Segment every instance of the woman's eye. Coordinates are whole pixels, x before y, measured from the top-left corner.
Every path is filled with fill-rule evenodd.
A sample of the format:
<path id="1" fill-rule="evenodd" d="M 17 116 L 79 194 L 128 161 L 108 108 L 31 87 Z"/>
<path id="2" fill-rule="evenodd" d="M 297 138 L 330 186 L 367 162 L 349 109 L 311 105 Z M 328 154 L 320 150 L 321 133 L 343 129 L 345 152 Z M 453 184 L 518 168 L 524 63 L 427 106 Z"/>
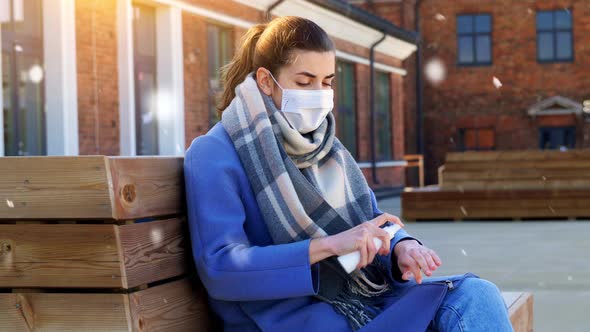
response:
<path id="1" fill-rule="evenodd" d="M 324 83 L 324 86 L 328 86 L 331 87 L 332 85 L 332 83 Z"/>
<path id="2" fill-rule="evenodd" d="M 304 83 L 296 82 L 297 85 L 303 87 L 308 86 L 311 84 L 309 83 Z"/>

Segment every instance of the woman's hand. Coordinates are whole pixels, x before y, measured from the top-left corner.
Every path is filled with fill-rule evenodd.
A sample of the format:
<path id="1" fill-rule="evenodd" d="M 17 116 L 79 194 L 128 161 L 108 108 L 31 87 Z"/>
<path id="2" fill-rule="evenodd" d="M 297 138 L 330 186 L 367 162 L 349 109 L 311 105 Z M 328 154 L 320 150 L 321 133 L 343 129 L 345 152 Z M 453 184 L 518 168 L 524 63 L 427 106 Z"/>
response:
<path id="1" fill-rule="evenodd" d="M 379 227 L 389 221 L 396 223 L 403 227 L 404 225 L 399 218 L 387 213 L 385 213 L 375 218 L 358 225 L 350 229 L 337 234 L 321 238 L 312 239 L 310 246 L 310 265 L 327 257 L 335 255 L 339 256 L 347 254 L 354 251 L 360 251 L 361 259 L 356 269 L 362 268 L 368 265 L 373 261 L 376 254 L 387 255 L 390 250 L 390 239 L 389 235 L 386 231 Z M 376 248 L 372 239 L 375 237 L 381 239 L 382 245 L 380 248 Z"/>
<path id="2" fill-rule="evenodd" d="M 422 276 L 421 271 L 423 271 L 426 276 L 431 276 L 432 274 L 442 263 L 438 255 L 433 250 L 421 245 L 416 240 L 408 240 L 397 243 L 394 249 L 394 252 L 397 258 L 398 266 L 402 274 L 402 279 L 407 280 L 414 276 L 419 285 L 422 281 Z"/>

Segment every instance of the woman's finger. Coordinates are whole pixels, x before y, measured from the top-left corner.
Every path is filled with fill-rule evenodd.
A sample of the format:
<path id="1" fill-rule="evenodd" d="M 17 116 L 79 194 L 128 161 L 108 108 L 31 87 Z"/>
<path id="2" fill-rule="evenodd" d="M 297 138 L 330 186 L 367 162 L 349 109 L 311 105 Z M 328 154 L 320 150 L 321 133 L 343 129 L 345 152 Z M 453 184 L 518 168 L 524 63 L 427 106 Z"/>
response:
<path id="1" fill-rule="evenodd" d="M 421 283 L 422 279 L 421 273 L 420 271 L 420 267 L 418 263 L 411 254 L 407 253 L 401 257 L 400 268 L 402 272 L 402 278 L 405 280 L 410 280 L 412 277 L 415 278 L 416 282 Z"/>
<path id="2" fill-rule="evenodd" d="M 413 276 L 413 273 L 409 270 L 405 272 L 402 275 L 402 279 L 406 280 L 410 280 Z"/>
<path id="3" fill-rule="evenodd" d="M 403 222 L 402 222 L 400 218 L 394 215 L 388 214 L 388 221 L 390 221 L 394 223 L 398 224 L 403 227 L 405 226 Z"/>
<path id="4" fill-rule="evenodd" d="M 403 227 L 404 225 L 399 218 L 395 216 L 388 213 L 384 213 L 374 219 L 373 218 L 373 222 L 376 226 L 380 226 L 382 225 L 389 221 L 396 223 Z"/>
<path id="5" fill-rule="evenodd" d="M 371 239 L 367 241 L 368 256 L 367 257 L 367 265 L 372 263 L 377 252 L 378 248 L 376 248 L 376 247 L 373 240 L 372 241 L 373 236 L 371 236 Z"/>
<path id="6" fill-rule="evenodd" d="M 358 267 L 358 269 L 362 268 L 367 265 L 368 251 L 366 241 L 367 237 L 365 234 L 365 241 L 361 241 L 361 245 L 359 249 L 361 255 L 360 260 Z"/>
<path id="7" fill-rule="evenodd" d="M 383 214 L 377 217 L 372 220 L 372 223 L 377 226 L 380 226 L 384 224 L 388 221 L 388 215 L 387 213 L 383 213 Z"/>
<path id="8" fill-rule="evenodd" d="M 434 250 L 430 249 L 429 248 L 429 252 L 432 257 L 434 261 L 437 266 L 441 266 L 442 265 L 442 261 Z"/>
<path id="9" fill-rule="evenodd" d="M 422 253 L 428 265 L 431 272 L 435 270 L 436 270 L 437 266 L 435 263 L 433 258 L 429 250 L 427 250 Z"/>
<path id="10" fill-rule="evenodd" d="M 380 249 L 381 254 L 384 255 L 388 255 L 390 251 L 391 240 L 388 233 L 384 232 L 386 233 L 379 236 L 379 237 L 382 241 L 382 245 Z"/>
<path id="11" fill-rule="evenodd" d="M 371 232 L 373 232 L 373 236 L 379 238 L 382 242 L 382 243 L 381 247 L 375 249 L 382 255 L 386 255 L 389 253 L 390 249 L 390 244 L 391 240 L 389 235 L 386 231 L 379 227 L 373 224 L 368 224 L 372 226 L 370 226 Z"/>
<path id="12" fill-rule="evenodd" d="M 430 269 L 426 261 L 426 260 L 420 251 L 416 250 L 414 250 L 413 252 L 412 250 L 411 257 L 413 257 L 415 259 L 418 264 L 420 269 L 423 270 L 426 274 L 430 273 Z"/>
<path id="13" fill-rule="evenodd" d="M 417 262 L 414 262 L 414 263 L 410 265 L 410 271 L 418 284 L 420 284 L 422 281 L 422 276 L 419 265 Z"/>

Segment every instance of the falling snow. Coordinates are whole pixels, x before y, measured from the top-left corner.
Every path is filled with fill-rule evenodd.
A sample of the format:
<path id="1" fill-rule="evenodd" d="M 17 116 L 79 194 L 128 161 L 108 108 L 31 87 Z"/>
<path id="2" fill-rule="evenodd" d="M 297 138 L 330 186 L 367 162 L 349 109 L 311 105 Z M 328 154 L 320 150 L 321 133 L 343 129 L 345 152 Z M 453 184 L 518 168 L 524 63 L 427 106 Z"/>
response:
<path id="1" fill-rule="evenodd" d="M 148 124 L 152 123 L 154 117 L 152 112 L 150 112 L 142 114 L 142 120 L 143 124 Z"/>
<path id="2" fill-rule="evenodd" d="M 157 228 L 152 230 L 150 236 L 152 243 L 158 243 L 162 241 L 163 237 L 162 230 Z"/>
<path id="3" fill-rule="evenodd" d="M 498 78 L 494 76 L 493 78 L 493 82 L 494 86 L 498 89 L 503 86 L 501 82 Z"/>
<path id="4" fill-rule="evenodd" d="M 40 83 L 43 79 L 44 74 L 43 71 L 42 67 L 36 64 L 29 69 L 28 74 L 29 81 L 35 84 L 36 84 Z"/>
<path id="5" fill-rule="evenodd" d="M 439 13 L 438 12 L 435 16 L 435 19 L 439 21 L 445 21 L 446 19 L 447 18 L 443 15 Z"/>
<path id="6" fill-rule="evenodd" d="M 468 215 L 467 210 L 463 207 L 465 206 L 461 206 L 460 209 L 463 214 L 463 215 L 467 216 Z"/>
<path id="7" fill-rule="evenodd" d="M 436 85 L 441 83 L 446 77 L 446 69 L 444 63 L 438 58 L 433 58 L 426 63 L 425 68 L 425 75 L 428 81 Z"/>

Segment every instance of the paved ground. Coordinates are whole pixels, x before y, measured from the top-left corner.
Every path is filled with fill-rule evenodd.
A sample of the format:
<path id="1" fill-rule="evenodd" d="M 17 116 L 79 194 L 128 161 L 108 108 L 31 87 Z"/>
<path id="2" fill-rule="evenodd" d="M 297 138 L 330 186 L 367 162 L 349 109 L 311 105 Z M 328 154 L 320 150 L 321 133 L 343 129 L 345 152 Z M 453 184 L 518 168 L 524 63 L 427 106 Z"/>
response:
<path id="1" fill-rule="evenodd" d="M 406 222 L 406 230 L 412 235 L 418 238 L 426 245 L 437 251 L 444 263 L 434 275 L 443 275 L 472 272 L 497 284 L 501 290 L 510 291 L 524 290 L 532 292 L 535 298 L 535 331 L 544 332 L 565 332 L 590 331 L 590 221 L 577 221 L 471 222 Z M 379 209 L 399 216 L 401 211 L 399 197 L 379 200 Z"/>

